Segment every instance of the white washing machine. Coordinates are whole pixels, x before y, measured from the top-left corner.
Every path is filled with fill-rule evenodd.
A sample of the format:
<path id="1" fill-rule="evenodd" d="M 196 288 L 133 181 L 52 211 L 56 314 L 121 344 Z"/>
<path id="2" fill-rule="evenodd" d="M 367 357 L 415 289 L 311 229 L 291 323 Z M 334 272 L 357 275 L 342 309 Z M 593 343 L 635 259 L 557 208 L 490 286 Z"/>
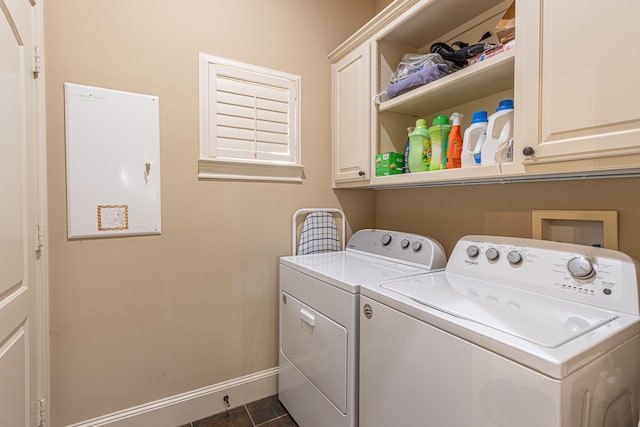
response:
<path id="1" fill-rule="evenodd" d="M 360 355 L 360 425 L 368 427 L 413 426 L 453 427 L 633 427 L 637 425 L 640 387 L 640 310 L 638 296 L 638 262 L 619 252 L 600 248 L 544 241 L 502 237 L 466 236 L 458 242 L 450 257 L 445 271 L 395 280 L 361 288 Z"/>
<path id="2" fill-rule="evenodd" d="M 345 251 L 308 255 L 281 257 L 280 262 L 280 334 L 279 357 L 279 399 L 300 427 L 358 427 L 358 327 L 359 293 L 361 285 L 370 285 L 395 278 L 406 277 L 443 269 L 446 264 L 445 254 L 440 244 L 434 240 L 419 235 L 383 230 L 360 230 L 352 236 Z"/>

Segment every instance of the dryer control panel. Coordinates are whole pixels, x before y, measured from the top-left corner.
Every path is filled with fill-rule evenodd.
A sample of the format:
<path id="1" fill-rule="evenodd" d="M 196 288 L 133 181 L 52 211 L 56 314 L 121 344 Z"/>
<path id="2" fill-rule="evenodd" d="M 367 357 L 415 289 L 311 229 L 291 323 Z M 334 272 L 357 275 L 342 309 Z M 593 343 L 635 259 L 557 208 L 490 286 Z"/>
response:
<path id="1" fill-rule="evenodd" d="M 444 250 L 439 242 L 431 238 L 415 234 L 388 230 L 372 229 L 364 229 L 355 233 L 350 239 L 347 245 L 347 251 L 353 251 L 392 258 L 404 263 L 415 265 L 421 267 L 426 267 L 431 270 L 437 270 L 444 269 L 446 265 L 446 256 Z"/>
<path id="2" fill-rule="evenodd" d="M 515 287 L 630 314 L 640 315 L 640 305 L 638 297 L 638 262 L 621 252 L 607 249 L 566 243 L 529 239 L 492 236 L 466 236 L 459 240 L 450 257 L 445 271 L 510 287 Z"/>

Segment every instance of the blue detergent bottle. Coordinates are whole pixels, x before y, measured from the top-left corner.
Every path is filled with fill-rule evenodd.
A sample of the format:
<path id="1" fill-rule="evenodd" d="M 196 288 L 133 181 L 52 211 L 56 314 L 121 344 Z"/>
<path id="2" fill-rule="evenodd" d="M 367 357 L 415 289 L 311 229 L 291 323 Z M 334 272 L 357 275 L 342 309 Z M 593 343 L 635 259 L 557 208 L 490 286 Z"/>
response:
<path id="1" fill-rule="evenodd" d="M 461 157 L 461 164 L 462 168 L 477 166 L 481 165 L 481 151 L 485 140 L 488 121 L 488 113 L 484 109 L 473 113 L 470 126 L 465 130 L 463 140 L 463 149 Z"/>

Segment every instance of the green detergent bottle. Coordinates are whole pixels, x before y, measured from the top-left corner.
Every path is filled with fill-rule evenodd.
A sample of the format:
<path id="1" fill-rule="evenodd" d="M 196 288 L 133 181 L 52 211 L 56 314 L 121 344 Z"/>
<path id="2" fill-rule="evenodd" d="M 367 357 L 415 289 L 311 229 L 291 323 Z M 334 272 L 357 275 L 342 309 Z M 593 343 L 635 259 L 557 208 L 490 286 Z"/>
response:
<path id="1" fill-rule="evenodd" d="M 446 168 L 446 158 L 448 138 L 451 127 L 448 117 L 444 115 L 440 115 L 433 119 L 432 125 L 429 129 L 429 135 L 431 146 L 431 151 L 432 157 L 429 166 L 429 170 L 442 170 Z"/>
<path id="2" fill-rule="evenodd" d="M 429 170 L 429 163 L 431 159 L 431 149 L 428 130 L 424 119 L 418 119 L 414 130 L 409 136 L 409 154 L 408 165 L 410 173 L 425 171 Z"/>

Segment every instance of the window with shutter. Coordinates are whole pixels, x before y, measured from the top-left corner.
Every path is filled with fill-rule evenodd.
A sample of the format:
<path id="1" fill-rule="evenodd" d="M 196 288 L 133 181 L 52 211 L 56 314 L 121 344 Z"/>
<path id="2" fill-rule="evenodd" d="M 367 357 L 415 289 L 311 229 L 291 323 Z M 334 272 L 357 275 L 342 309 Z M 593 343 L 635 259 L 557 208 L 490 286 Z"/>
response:
<path id="1" fill-rule="evenodd" d="M 302 173 L 300 137 L 300 77 L 295 75 L 204 54 L 200 54 L 200 149 L 199 178 L 301 181 Z"/>

